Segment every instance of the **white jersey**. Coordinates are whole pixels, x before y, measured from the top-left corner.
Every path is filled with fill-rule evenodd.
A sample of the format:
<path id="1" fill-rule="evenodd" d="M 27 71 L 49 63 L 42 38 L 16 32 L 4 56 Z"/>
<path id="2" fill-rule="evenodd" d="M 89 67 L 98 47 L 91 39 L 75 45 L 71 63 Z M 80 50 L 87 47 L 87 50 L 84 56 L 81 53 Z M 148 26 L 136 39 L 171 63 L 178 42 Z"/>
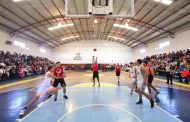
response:
<path id="1" fill-rule="evenodd" d="M 48 71 L 45 75 L 43 82 L 41 83 L 39 89 L 38 88 L 37 94 L 42 94 L 43 95 L 47 92 L 50 87 L 51 89 L 51 83 L 50 83 L 52 79 L 52 77 L 48 77 L 48 74 L 51 72 Z"/>
<path id="2" fill-rule="evenodd" d="M 136 71 L 137 73 L 137 84 L 141 85 L 143 81 L 143 77 L 141 69 L 141 66 L 138 66 L 136 70 L 138 71 Z"/>
<path id="3" fill-rule="evenodd" d="M 137 80 L 143 80 L 143 74 L 142 76 L 141 66 L 138 66 L 137 69 Z"/>
<path id="4" fill-rule="evenodd" d="M 146 86 L 143 84 L 144 76 L 143 72 L 141 70 L 142 65 L 141 67 L 141 65 L 137 67 L 137 87 L 141 89 L 141 90 L 145 90 Z"/>
<path id="5" fill-rule="evenodd" d="M 135 81 L 135 68 L 134 67 L 130 67 L 129 71 L 130 77 L 132 81 Z"/>

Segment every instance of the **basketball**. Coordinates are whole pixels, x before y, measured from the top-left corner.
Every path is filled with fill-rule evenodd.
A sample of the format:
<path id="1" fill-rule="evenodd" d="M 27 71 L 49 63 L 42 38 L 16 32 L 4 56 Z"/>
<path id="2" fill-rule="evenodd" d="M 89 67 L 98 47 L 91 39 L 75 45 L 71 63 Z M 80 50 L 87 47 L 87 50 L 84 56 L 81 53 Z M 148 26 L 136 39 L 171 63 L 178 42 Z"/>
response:
<path id="1" fill-rule="evenodd" d="M 95 52 L 98 50 L 95 48 L 92 50 Z"/>

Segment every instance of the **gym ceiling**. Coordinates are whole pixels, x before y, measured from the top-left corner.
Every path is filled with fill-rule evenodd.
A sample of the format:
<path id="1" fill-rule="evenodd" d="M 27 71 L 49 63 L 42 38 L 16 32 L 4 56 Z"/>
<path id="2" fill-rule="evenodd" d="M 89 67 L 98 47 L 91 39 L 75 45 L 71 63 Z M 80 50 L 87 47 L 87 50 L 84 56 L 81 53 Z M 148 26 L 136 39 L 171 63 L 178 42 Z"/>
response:
<path id="1" fill-rule="evenodd" d="M 163 38 L 168 37 L 175 37 L 175 34 L 186 30 L 190 29 L 190 0 L 172 0 L 173 2 L 168 5 L 158 2 L 155 2 L 160 0 L 135 0 L 135 16 L 129 19 L 117 18 L 118 19 L 110 18 L 105 19 L 101 18 L 97 21 L 93 18 L 77 18 L 73 19 L 64 17 L 65 0 L 0 0 L 0 29 L 5 31 L 9 33 L 11 37 L 15 36 L 24 38 L 35 42 L 41 44 L 54 48 L 74 41 L 87 40 L 97 40 L 95 39 L 103 40 L 114 41 L 133 48 L 138 46 L 144 44 Z M 73 9 L 76 13 L 84 12 L 87 5 L 86 0 L 83 0 L 83 2 L 77 2 L 77 0 L 72 0 L 75 5 Z M 113 5 L 118 14 L 127 11 L 123 9 L 123 2 L 126 0 L 113 0 L 118 3 Z M 116 27 L 112 26 L 115 24 L 124 25 L 127 23 L 132 27 L 138 29 L 138 31 L 134 31 L 129 29 Z M 101 30 L 93 25 L 97 23 L 104 25 L 104 27 L 100 29 Z M 58 29 L 51 29 L 59 25 L 60 23 L 63 27 Z M 71 25 L 66 27 L 63 25 Z M 95 37 L 95 33 L 99 35 Z"/>

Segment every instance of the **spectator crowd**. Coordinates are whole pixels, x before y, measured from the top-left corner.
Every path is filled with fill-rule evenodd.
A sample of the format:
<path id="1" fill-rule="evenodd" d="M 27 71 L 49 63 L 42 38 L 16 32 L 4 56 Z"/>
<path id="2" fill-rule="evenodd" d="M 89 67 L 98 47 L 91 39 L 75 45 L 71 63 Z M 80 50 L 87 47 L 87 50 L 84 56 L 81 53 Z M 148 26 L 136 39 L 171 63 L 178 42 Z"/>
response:
<path id="1" fill-rule="evenodd" d="M 165 75 L 167 71 L 165 70 L 168 70 L 171 76 L 179 79 L 179 81 L 184 82 L 189 82 L 190 80 L 190 50 L 188 49 L 186 50 L 182 50 L 174 52 L 161 54 L 156 55 L 148 56 L 143 60 L 146 60 L 152 62 L 153 69 L 155 70 L 156 75 Z M 169 71 L 168 69 L 167 67 L 169 67 Z"/>
<path id="2" fill-rule="evenodd" d="M 36 75 L 44 74 L 46 71 L 48 66 L 52 64 L 54 62 L 52 62 L 46 58 L 38 57 L 36 57 L 29 55 L 14 53 L 10 53 L 9 51 L 5 52 L 4 51 L 0 51 L 0 81 L 10 79 L 17 79 L 29 76 Z"/>
<path id="3" fill-rule="evenodd" d="M 53 64 L 54 63 L 46 58 L 38 57 L 37 57 L 29 55 L 14 53 L 10 53 L 9 51 L 5 52 L 4 51 L 0 51 L 0 81 L 10 79 L 16 79 L 34 75 L 38 75 L 43 74 L 47 71 L 48 66 Z M 144 60 L 150 61 L 155 72 L 155 75 L 162 75 L 162 76 L 166 75 L 167 70 L 166 72 L 166 66 L 170 68 L 169 72 L 171 76 L 179 79 L 179 81 L 183 82 L 190 82 L 190 50 L 189 49 L 185 50 L 182 50 L 174 52 L 161 54 L 149 56 L 145 57 Z M 104 66 L 105 65 L 102 65 L 102 70 Z"/>

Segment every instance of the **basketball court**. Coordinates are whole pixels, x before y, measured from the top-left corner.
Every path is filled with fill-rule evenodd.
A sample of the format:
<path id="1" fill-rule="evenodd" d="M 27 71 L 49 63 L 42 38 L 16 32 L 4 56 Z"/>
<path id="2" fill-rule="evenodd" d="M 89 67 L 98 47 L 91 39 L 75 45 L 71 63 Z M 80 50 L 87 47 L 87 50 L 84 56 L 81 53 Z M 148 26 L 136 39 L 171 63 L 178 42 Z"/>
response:
<path id="1" fill-rule="evenodd" d="M 189 105 L 190 97 L 190 6 L 190 0 L 0 0 L 0 99 L 1 107 L 0 122 L 107 122 L 190 122 L 190 109 Z M 133 94 L 130 93 L 133 87 Z"/>
<path id="2" fill-rule="evenodd" d="M 173 116 L 169 113 L 157 106 L 153 109 L 150 108 L 149 101 L 144 101 L 144 104 L 137 106 L 135 103 L 138 98 L 137 94 L 133 95 L 134 96 L 130 95 L 130 89 L 127 87 L 111 87 L 92 88 L 78 87 L 77 89 L 72 87 L 67 90 L 69 91 L 68 96 L 70 97 L 68 101 L 63 100 L 62 95 L 59 95 L 58 102 L 54 103 L 52 98 L 43 103 L 39 105 L 39 107 L 34 110 L 19 122 L 47 121 L 60 122 L 80 122 L 78 121 L 87 122 L 91 121 L 94 122 L 102 122 L 106 121 L 115 122 L 152 122 L 152 118 L 156 122 L 164 121 L 173 122 L 182 122 Z M 39 116 L 43 113 L 43 117 Z"/>

